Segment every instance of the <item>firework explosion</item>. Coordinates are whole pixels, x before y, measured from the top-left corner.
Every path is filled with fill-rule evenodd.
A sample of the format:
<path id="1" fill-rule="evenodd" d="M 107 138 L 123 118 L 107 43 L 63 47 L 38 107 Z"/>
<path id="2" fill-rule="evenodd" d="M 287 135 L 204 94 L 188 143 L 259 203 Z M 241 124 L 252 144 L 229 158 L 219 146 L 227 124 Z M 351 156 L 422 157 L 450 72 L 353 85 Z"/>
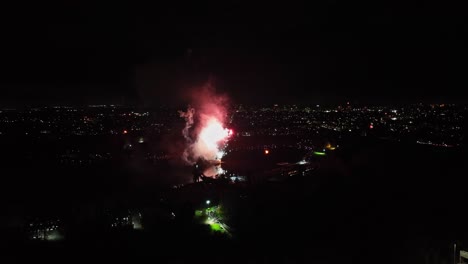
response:
<path id="1" fill-rule="evenodd" d="M 185 119 L 186 124 L 182 132 L 187 143 L 183 155 L 183 159 L 189 164 L 194 164 L 199 160 L 211 162 L 219 162 L 224 155 L 224 147 L 227 141 L 232 134 L 232 130 L 225 127 L 226 113 L 226 98 L 222 96 L 216 95 L 212 86 L 208 84 L 198 91 L 192 94 L 192 106 L 188 107 L 187 112 L 179 111 L 180 115 Z M 217 168 L 215 173 L 206 173 L 206 176 L 212 176 L 220 173 Z"/>

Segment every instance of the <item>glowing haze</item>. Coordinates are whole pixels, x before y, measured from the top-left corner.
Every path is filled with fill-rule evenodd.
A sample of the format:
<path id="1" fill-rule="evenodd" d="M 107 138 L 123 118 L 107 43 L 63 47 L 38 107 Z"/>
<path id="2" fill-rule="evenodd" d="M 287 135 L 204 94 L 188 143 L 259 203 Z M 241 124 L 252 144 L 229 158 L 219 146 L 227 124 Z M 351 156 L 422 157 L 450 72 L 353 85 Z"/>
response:
<path id="1" fill-rule="evenodd" d="M 203 159 L 207 161 L 217 160 L 221 159 L 224 154 L 223 148 L 233 131 L 225 127 L 226 116 L 227 114 L 226 110 L 227 100 L 225 96 L 217 95 L 212 85 L 208 83 L 200 89 L 193 92 L 190 94 L 191 104 L 185 112 L 181 111 L 179 113 L 186 120 L 186 124 L 183 130 L 183 134 L 187 143 L 183 154 L 183 158 L 188 164 L 193 164 L 199 159 Z"/>

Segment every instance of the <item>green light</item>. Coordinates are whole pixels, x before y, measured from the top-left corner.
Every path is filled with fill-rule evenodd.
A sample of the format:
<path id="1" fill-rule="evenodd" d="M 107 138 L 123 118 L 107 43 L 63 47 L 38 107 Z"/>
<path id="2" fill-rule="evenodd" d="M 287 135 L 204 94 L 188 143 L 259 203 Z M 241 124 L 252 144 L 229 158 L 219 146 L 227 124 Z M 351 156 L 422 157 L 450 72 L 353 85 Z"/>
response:
<path id="1" fill-rule="evenodd" d="M 203 215 L 203 210 L 196 210 L 195 212 L 195 216 L 200 217 Z"/>
<path id="2" fill-rule="evenodd" d="M 221 210 L 220 206 L 211 206 L 213 207 L 208 207 L 204 209 L 195 210 L 195 217 L 199 219 L 201 223 L 203 223 L 209 226 L 210 230 L 213 232 L 217 232 L 224 233 L 230 235 L 228 230 L 226 230 L 226 228 L 225 224 L 223 224 L 222 210 Z"/>
<path id="3" fill-rule="evenodd" d="M 224 230 L 221 226 L 220 224 L 216 223 L 212 223 L 211 225 L 210 223 L 211 230 L 214 231 L 220 232 L 224 232 Z"/>
<path id="4" fill-rule="evenodd" d="M 220 232 L 224 233 L 226 230 L 222 227 L 221 223 L 216 220 L 212 219 L 213 218 L 208 218 L 205 222 L 205 224 L 209 225 L 211 230 L 213 231 Z"/>
<path id="5" fill-rule="evenodd" d="M 327 153 L 323 152 L 314 151 L 313 154 L 316 155 L 321 156 L 325 156 L 326 154 Z"/>

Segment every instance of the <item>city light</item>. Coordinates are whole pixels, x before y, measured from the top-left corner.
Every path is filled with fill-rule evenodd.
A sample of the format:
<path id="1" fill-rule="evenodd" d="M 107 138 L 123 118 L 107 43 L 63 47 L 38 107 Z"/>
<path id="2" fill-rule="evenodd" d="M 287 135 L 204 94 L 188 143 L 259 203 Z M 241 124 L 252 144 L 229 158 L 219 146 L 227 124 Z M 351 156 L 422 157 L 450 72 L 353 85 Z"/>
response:
<path id="1" fill-rule="evenodd" d="M 265 151 L 264 149 L 264 154 L 267 155 L 269 154 L 269 150 L 267 148 Z"/>
<path id="2" fill-rule="evenodd" d="M 330 150 L 334 150 L 337 148 L 333 146 L 329 143 L 325 146 L 326 149 Z"/>

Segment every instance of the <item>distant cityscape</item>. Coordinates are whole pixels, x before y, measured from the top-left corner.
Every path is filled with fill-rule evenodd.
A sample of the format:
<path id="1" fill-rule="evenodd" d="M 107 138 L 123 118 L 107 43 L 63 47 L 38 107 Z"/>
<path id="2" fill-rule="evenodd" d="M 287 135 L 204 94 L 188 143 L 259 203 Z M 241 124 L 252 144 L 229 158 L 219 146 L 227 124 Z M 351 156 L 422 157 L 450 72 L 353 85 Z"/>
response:
<path id="1" fill-rule="evenodd" d="M 330 107 L 317 105 L 306 107 L 301 107 L 294 105 L 273 105 L 266 107 L 256 107 L 239 105 L 233 107 L 231 119 L 233 125 L 236 129 L 236 136 L 305 136 L 329 134 L 338 135 L 358 135 L 365 136 L 371 134 L 385 139 L 444 147 L 457 147 L 464 141 L 463 124 L 468 107 L 448 104 L 418 104 L 396 107 L 374 106 L 364 107 L 357 107 L 347 104 L 342 106 Z M 174 108 L 153 108 L 143 109 L 114 105 L 92 105 L 85 107 L 71 107 L 63 106 L 32 108 L 19 110 L 13 109 L 0 109 L 0 136 L 60 137 L 69 136 L 84 136 L 134 134 L 165 134 L 174 129 L 174 125 L 183 122 Z M 143 137 L 139 142 L 145 141 Z"/>

